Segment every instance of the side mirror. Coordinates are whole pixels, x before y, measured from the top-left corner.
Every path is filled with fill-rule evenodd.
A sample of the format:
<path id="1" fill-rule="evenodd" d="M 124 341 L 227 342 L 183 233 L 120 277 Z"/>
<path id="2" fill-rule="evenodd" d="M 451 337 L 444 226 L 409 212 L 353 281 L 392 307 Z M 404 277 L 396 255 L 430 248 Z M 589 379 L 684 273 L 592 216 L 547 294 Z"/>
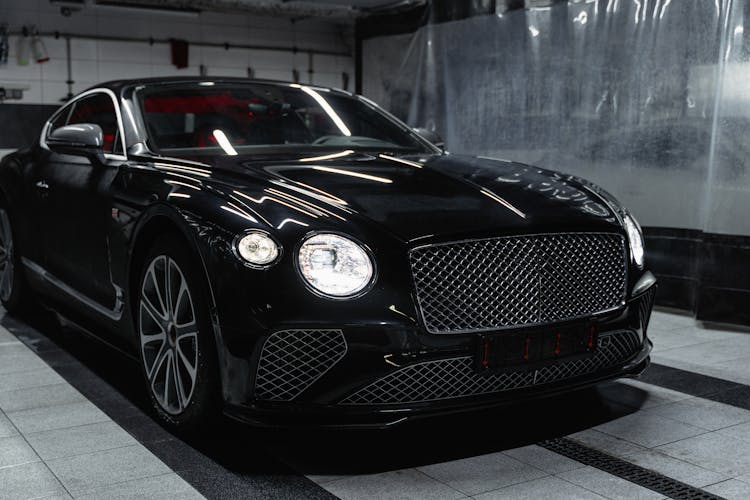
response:
<path id="1" fill-rule="evenodd" d="M 417 127 L 412 130 L 426 140 L 442 150 L 446 149 L 445 148 L 445 144 L 442 138 L 437 132 L 430 130 L 426 128 Z"/>
<path id="2" fill-rule="evenodd" d="M 83 156 L 99 159 L 103 159 L 103 133 L 101 127 L 96 124 L 81 123 L 83 124 L 66 125 L 55 130 L 47 137 L 46 144 L 52 150 L 59 153 L 72 155 Z"/>

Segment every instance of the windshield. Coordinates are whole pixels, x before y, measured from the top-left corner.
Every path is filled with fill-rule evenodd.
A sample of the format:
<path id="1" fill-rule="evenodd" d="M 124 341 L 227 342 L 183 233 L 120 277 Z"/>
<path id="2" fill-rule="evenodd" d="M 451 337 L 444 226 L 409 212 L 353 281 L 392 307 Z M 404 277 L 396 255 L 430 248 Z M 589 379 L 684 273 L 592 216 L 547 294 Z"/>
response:
<path id="1" fill-rule="evenodd" d="M 138 93 L 142 113 L 148 134 L 149 146 L 160 153 L 176 156 L 188 156 L 222 154 L 282 153 L 302 150 L 384 150 L 410 152 L 432 152 L 413 132 L 378 109 L 361 100 L 321 89 L 294 84 L 223 83 L 201 82 L 197 83 L 147 87 Z"/>

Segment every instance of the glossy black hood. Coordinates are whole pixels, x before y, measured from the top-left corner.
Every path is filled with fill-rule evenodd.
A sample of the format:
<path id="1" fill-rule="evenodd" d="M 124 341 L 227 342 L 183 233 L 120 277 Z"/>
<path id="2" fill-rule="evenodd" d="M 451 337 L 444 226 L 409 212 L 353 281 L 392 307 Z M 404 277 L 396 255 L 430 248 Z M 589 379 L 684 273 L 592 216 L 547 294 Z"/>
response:
<path id="1" fill-rule="evenodd" d="M 338 219 L 364 218 L 406 241 L 447 237 L 565 231 L 619 231 L 619 220 L 606 200 L 590 187 L 569 176 L 517 163 L 456 155 L 416 156 L 399 156 L 350 152 L 312 157 L 252 159 L 245 157 L 215 157 L 211 166 L 215 178 L 233 186 L 235 194 L 244 193 L 247 199 L 257 200 L 257 187 L 259 183 L 277 192 L 319 205 L 322 200 L 326 211 L 339 214 Z"/>

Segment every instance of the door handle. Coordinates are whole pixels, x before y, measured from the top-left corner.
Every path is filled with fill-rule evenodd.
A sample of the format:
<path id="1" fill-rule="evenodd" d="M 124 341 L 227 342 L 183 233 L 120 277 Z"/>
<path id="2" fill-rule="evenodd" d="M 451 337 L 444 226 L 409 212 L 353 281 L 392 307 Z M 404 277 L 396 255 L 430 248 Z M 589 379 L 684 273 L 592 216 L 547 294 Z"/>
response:
<path id="1" fill-rule="evenodd" d="M 41 180 L 35 183 L 36 187 L 40 190 L 47 191 L 49 190 L 49 186 L 45 181 Z"/>

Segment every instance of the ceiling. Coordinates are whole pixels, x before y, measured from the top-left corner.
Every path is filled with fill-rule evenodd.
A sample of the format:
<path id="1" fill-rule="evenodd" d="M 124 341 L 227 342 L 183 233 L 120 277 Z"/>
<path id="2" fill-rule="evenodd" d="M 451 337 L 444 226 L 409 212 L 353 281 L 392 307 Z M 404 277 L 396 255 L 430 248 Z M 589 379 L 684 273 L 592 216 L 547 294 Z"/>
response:
<path id="1" fill-rule="evenodd" d="M 351 18 L 365 17 L 375 12 L 408 8 L 426 3 L 427 0 L 323 0 L 319 1 L 307 0 L 83 0 L 83 2 L 101 5 L 158 8 L 176 10 L 231 12 L 241 12 L 284 17 L 308 17 Z M 51 0 L 57 3 L 61 0 Z"/>

